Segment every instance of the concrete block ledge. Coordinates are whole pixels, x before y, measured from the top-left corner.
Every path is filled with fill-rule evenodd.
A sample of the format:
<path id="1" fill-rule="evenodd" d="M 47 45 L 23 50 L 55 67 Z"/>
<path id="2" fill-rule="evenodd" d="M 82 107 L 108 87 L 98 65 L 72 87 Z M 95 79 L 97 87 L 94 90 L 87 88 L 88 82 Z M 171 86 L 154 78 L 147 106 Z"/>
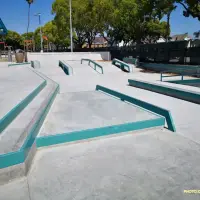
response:
<path id="1" fill-rule="evenodd" d="M 4 129 L 11 123 L 24 108 L 35 98 L 46 85 L 46 80 L 45 80 L 34 90 L 23 100 L 13 108 L 1 119 L 0 120 L 0 135 Z"/>
<path id="2" fill-rule="evenodd" d="M 200 69 L 200 67 L 199 66 L 185 65 L 170 64 L 156 63 L 148 63 L 140 62 L 140 68 L 146 69 L 148 70 L 152 70 L 157 72 L 168 71 L 176 73 L 178 69 L 179 70 L 183 72 L 182 73 L 190 71 L 190 73 L 194 73 L 193 74 L 197 73 Z"/>
<path id="3" fill-rule="evenodd" d="M 96 86 L 96 90 L 99 90 L 103 92 L 121 99 L 121 100 L 129 102 L 138 106 L 145 109 L 162 116 L 166 119 L 167 127 L 170 130 L 174 132 L 176 132 L 176 130 L 174 122 L 172 117 L 170 111 L 152 104 L 148 103 L 130 96 L 123 94 L 108 88 L 98 85 Z"/>
<path id="4" fill-rule="evenodd" d="M 129 79 L 128 81 L 130 86 L 132 86 L 144 89 L 155 92 L 169 96 L 171 96 L 180 99 L 195 103 L 200 104 L 200 93 L 182 89 L 174 87 L 169 87 L 171 86 L 164 85 L 148 82 L 137 80 L 131 80 Z"/>

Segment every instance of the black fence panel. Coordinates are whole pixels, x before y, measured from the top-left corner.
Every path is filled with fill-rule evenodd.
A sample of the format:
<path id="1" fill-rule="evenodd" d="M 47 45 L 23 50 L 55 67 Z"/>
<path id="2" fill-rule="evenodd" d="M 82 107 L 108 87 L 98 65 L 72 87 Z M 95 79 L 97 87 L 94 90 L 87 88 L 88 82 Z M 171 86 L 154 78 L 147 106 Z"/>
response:
<path id="1" fill-rule="evenodd" d="M 163 43 L 151 44 L 140 44 L 135 46 L 119 47 L 115 47 L 93 48 L 88 48 L 74 49 L 74 52 L 94 52 L 109 51 L 111 54 L 111 59 L 112 59 L 116 58 L 121 60 L 125 57 L 132 57 L 134 58 L 139 57 L 140 61 L 143 62 L 167 63 L 183 64 L 187 64 L 200 65 L 200 47 L 189 47 L 190 43 L 190 41 L 176 41 L 172 42 Z M 70 49 L 63 49 L 59 51 L 71 52 L 70 51 Z"/>

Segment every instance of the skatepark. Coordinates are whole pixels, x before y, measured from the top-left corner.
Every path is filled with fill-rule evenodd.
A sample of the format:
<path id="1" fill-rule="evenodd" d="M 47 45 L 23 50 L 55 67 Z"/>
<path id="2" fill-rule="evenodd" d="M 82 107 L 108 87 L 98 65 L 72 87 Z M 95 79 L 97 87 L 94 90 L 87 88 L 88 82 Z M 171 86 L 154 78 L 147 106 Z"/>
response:
<path id="1" fill-rule="evenodd" d="M 199 79 L 185 74 L 175 76 L 164 73 L 165 80 L 160 81 L 160 73 L 154 72 L 144 72 L 143 68 L 119 60 L 111 61 L 108 52 L 98 53 L 28 53 L 28 63 L 19 64 L 0 62 L 0 89 L 1 93 L 0 110 L 0 199 L 34 200 L 39 199 L 131 199 L 135 196 L 139 199 L 183 199 L 199 199 L 198 195 L 189 196 L 184 194 L 183 190 L 190 190 L 199 189 L 200 171 L 198 164 L 200 157 L 200 139 L 199 130 L 200 96 Z"/>

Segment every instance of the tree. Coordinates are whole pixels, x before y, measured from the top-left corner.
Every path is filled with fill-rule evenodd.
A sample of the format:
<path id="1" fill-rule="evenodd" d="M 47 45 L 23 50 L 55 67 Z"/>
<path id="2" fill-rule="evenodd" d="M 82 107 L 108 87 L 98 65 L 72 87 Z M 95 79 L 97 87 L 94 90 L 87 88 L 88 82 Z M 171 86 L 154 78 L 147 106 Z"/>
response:
<path id="1" fill-rule="evenodd" d="M 154 42 L 161 36 L 165 36 L 166 34 L 166 22 L 160 22 L 161 18 L 163 17 L 165 13 L 163 9 L 161 9 L 161 6 L 160 1 L 137 0 L 136 0 L 121 0 L 117 7 L 115 11 L 116 15 L 115 18 L 117 21 L 116 28 L 121 30 L 119 31 L 119 35 L 123 40 L 125 45 L 129 43 L 129 44 L 140 43 L 149 43 Z"/>
<path id="2" fill-rule="evenodd" d="M 14 31 L 8 30 L 8 32 L 6 36 L 5 37 L 5 42 L 8 46 L 12 46 L 14 50 L 15 49 L 21 48 L 22 36 L 21 38 L 20 34 Z"/>
<path id="3" fill-rule="evenodd" d="M 27 25 L 27 36 L 29 31 L 29 26 L 30 26 L 30 8 L 32 3 L 33 3 L 34 0 L 26 0 L 28 4 L 28 25 Z M 27 37 L 28 37 L 28 36 Z"/>
<path id="4" fill-rule="evenodd" d="M 69 37 L 60 36 L 58 29 L 54 20 L 52 21 L 51 21 L 45 24 L 43 28 L 42 26 L 43 34 L 43 35 L 47 37 L 48 38 L 48 42 L 52 43 L 58 48 L 59 46 L 64 47 L 68 47 L 70 43 L 69 38 Z"/>
<path id="5" fill-rule="evenodd" d="M 77 47 L 82 47 L 85 42 L 87 42 L 90 47 L 91 47 L 96 35 L 102 31 L 105 23 L 108 18 L 106 17 L 105 13 L 112 12 L 110 8 L 109 4 L 111 5 L 112 0 L 73 0 L 72 3 L 72 15 L 74 32 L 73 36 L 73 40 Z M 55 21 L 57 26 L 60 31 L 61 29 L 63 34 L 64 32 L 65 37 L 69 37 L 69 5 L 67 1 L 63 0 L 55 0 L 55 1 L 52 6 L 52 13 L 55 14 Z"/>
<path id="6" fill-rule="evenodd" d="M 198 31 L 193 33 L 193 34 L 195 37 L 195 38 L 199 39 L 200 37 L 200 30 Z"/>
<path id="7" fill-rule="evenodd" d="M 169 23 L 170 15 L 168 15 L 168 24 L 165 22 L 160 22 L 163 16 L 168 12 L 174 9 L 174 0 L 164 0 L 165 4 L 158 0 L 151 1 L 147 0 L 72 0 L 72 15 L 74 32 L 73 36 L 73 40 L 77 47 L 82 47 L 85 42 L 87 42 L 90 48 L 97 34 L 101 34 L 108 42 L 111 46 L 115 43 L 121 42 L 123 40 L 125 45 L 131 43 L 137 43 L 152 42 L 161 36 L 168 37 L 170 33 L 170 28 Z M 52 6 L 52 13 L 55 14 L 55 23 L 58 29 L 59 34 L 62 34 L 63 39 L 69 37 L 69 5 L 67 0 L 55 0 Z M 169 1 L 170 1 L 170 8 L 169 5 Z"/>
<path id="8" fill-rule="evenodd" d="M 186 17 L 192 16 L 194 18 L 198 18 L 199 21 L 200 19 L 200 0 L 176 0 L 175 2 L 181 5 L 182 5 L 183 9 L 184 7 L 183 15 Z"/>
<path id="9" fill-rule="evenodd" d="M 63 45 L 69 45 L 69 37 L 70 33 L 69 28 L 69 2 L 65 0 L 55 0 L 55 1 L 52 5 L 52 13 L 56 15 L 55 16 L 53 23 L 51 24 L 54 25 L 53 30 L 54 30 L 54 34 L 56 34 L 57 47 L 63 43 Z"/>

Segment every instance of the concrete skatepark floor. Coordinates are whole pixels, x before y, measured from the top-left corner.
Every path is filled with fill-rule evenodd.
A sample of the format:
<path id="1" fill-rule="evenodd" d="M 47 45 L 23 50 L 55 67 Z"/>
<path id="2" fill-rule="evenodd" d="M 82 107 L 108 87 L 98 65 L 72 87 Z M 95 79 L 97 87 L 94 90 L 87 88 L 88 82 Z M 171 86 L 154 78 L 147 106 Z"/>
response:
<path id="1" fill-rule="evenodd" d="M 110 138 L 70 145 L 44 149 L 38 152 L 27 178 L 16 181 L 0 187 L 0 200 L 5 198 L 9 200 L 20 200 L 24 199 L 35 200 L 39 199 L 48 200 L 60 199 L 58 200 L 71 199 L 79 200 L 88 199 L 97 199 L 101 200 L 116 199 L 145 199 L 152 200 L 156 199 L 169 200 L 178 200 L 176 199 L 186 200 L 190 199 L 195 200 L 199 200 L 199 194 L 183 194 L 184 190 L 199 188 L 200 170 L 197 162 L 200 158 L 200 146 L 197 144 L 178 135 L 165 130 L 149 130 L 149 131 L 134 134 L 130 133 L 123 136 Z"/>
<path id="2" fill-rule="evenodd" d="M 199 115 L 200 109 L 200 105 L 137 88 L 129 87 L 127 80 L 130 78 L 138 78 L 156 82 L 160 79 L 160 74 L 143 73 L 138 69 L 133 69 L 133 73 L 125 73 L 112 67 L 109 69 L 110 63 L 104 65 L 108 68 L 103 76 L 97 73 L 87 65 L 82 65 L 82 67 L 75 76 L 66 76 L 62 70 L 58 67 L 58 60 L 41 58 L 42 62 L 41 69 L 36 69 L 60 84 L 60 92 L 54 102 L 38 136 L 60 132 L 95 127 L 107 124 L 116 124 L 138 120 L 142 118 L 148 119 L 155 118 L 155 115 L 145 111 L 102 93 L 95 91 L 95 86 L 99 84 L 112 89 L 164 108 L 170 110 L 174 119 L 177 130 L 175 134 L 164 128 L 154 128 L 150 130 L 144 130 L 137 132 L 129 132 L 107 137 L 44 148 L 39 149 L 36 154 L 31 167 L 26 177 L 14 180 L 4 185 L 0 185 L 0 200 L 26 200 L 47 199 L 70 200 L 97 199 L 102 200 L 113 199 L 117 199 L 121 200 L 126 199 L 156 199 L 173 200 L 200 199 L 199 194 L 184 194 L 183 190 L 199 189 L 200 181 L 200 169 L 198 163 L 200 156 Z M 178 85 L 179 87 L 194 91 L 199 91 L 199 88 L 194 88 L 190 86 Z M 78 69 L 80 61 L 74 61 L 74 67 Z M 77 119 L 73 125 L 71 118 Z M 85 73 L 84 66 L 89 68 L 85 70 L 91 72 Z M 27 70 L 19 66 L 18 70 Z M 94 60 L 99 60 L 99 55 L 96 59 L 94 55 Z M 5 70 L 5 67 L 0 68 L 0 70 Z M 161 83 L 170 85 L 172 83 Z M 73 65 L 73 61 L 68 62 Z M 88 113 L 87 117 L 84 113 Z M 71 117 L 67 114 L 70 113 Z"/>
<path id="3" fill-rule="evenodd" d="M 4 95 L 0 95 L 0 103 L 1 101 L 0 108 L 0 119 L 14 107 L 29 94 L 41 84 L 43 80 L 39 77 L 31 72 L 30 70 L 26 69 L 18 68 L 14 68 L 16 69 L 7 69 L 5 70 L 1 69 L 0 78 L 0 93 Z"/>

